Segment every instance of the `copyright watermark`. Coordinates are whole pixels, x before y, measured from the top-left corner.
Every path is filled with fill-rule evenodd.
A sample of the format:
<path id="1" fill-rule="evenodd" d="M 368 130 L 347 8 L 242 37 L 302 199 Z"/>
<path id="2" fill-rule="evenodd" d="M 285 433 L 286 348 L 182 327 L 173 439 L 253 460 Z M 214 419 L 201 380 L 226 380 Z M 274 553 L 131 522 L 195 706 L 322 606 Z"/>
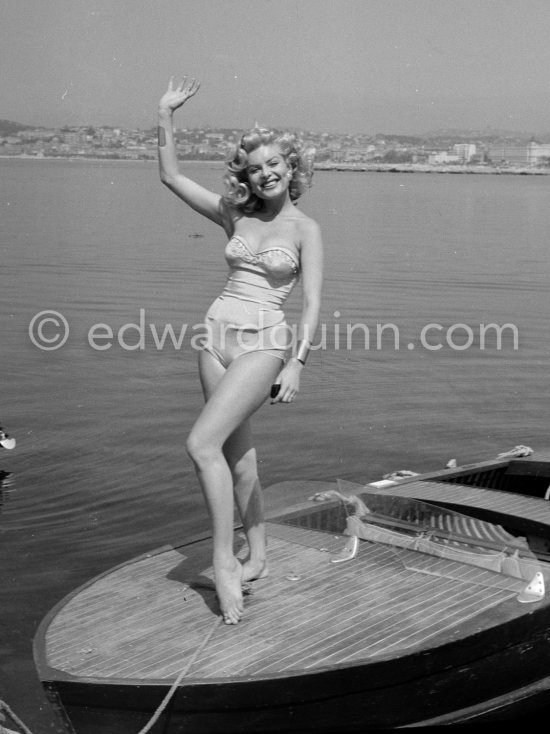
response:
<path id="1" fill-rule="evenodd" d="M 92 324 L 86 332 L 86 343 L 95 351 L 108 351 L 117 346 L 125 351 L 163 350 L 169 348 L 179 352 L 185 349 L 201 350 L 215 342 L 217 348 L 223 349 L 228 345 L 236 345 L 244 351 L 260 349 L 287 349 L 297 343 L 298 325 L 289 325 L 282 321 L 273 321 L 273 312 L 268 312 L 267 321 L 262 310 L 257 322 L 238 326 L 216 322 L 214 331 L 208 321 L 193 325 L 165 323 L 161 328 L 146 319 L 146 310 L 141 308 L 137 322 L 128 322 L 116 328 L 105 322 Z M 434 321 L 421 326 L 413 338 L 405 339 L 398 325 L 390 322 L 371 325 L 360 322 L 340 322 L 341 313 L 335 310 L 333 322 L 321 322 L 311 347 L 312 351 L 327 350 L 351 350 L 379 351 L 391 349 L 397 351 L 404 349 L 411 351 L 418 348 L 433 352 L 446 348 L 455 351 L 519 350 L 519 328 L 514 324 L 481 323 L 473 326 L 462 322 L 446 325 Z M 69 323 L 63 314 L 55 310 L 43 310 L 33 316 L 28 327 L 29 338 L 33 345 L 43 351 L 55 351 L 66 345 L 70 332 Z"/>
<path id="2" fill-rule="evenodd" d="M 66 318 L 60 312 L 53 310 L 43 310 L 36 314 L 30 322 L 28 330 L 30 340 L 36 347 L 43 351 L 53 351 L 59 349 L 64 346 L 68 339 L 70 331 L 69 324 Z"/>

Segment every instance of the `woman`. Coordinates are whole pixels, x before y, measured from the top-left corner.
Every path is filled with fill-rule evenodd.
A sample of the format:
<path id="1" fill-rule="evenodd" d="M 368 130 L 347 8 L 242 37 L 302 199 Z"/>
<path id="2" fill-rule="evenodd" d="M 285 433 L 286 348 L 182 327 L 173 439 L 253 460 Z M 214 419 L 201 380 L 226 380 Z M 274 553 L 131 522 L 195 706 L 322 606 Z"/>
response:
<path id="1" fill-rule="evenodd" d="M 225 623 L 238 624 L 243 614 L 242 582 L 267 576 L 265 528 L 255 449 L 251 440 L 250 417 L 263 404 L 271 390 L 272 403 L 292 403 L 299 391 L 300 377 L 319 319 L 322 272 L 322 243 L 318 225 L 293 205 L 311 177 L 311 166 L 293 135 L 279 135 L 256 128 L 243 136 L 227 166 L 227 194 L 223 197 L 205 189 L 179 172 L 173 134 L 172 114 L 198 91 L 200 84 L 186 78 L 176 87 L 171 80 L 159 104 L 159 161 L 161 181 L 190 207 L 222 227 L 229 239 L 225 254 L 230 269 L 224 292 L 212 305 L 206 316 L 207 337 L 199 356 L 199 372 L 206 403 L 189 436 L 186 449 L 194 463 L 212 521 L 214 583 Z M 281 307 L 300 274 L 303 288 L 303 305 L 295 357 L 285 360 L 292 340 Z M 242 565 L 233 553 L 234 497 L 249 545 L 249 554 Z"/>

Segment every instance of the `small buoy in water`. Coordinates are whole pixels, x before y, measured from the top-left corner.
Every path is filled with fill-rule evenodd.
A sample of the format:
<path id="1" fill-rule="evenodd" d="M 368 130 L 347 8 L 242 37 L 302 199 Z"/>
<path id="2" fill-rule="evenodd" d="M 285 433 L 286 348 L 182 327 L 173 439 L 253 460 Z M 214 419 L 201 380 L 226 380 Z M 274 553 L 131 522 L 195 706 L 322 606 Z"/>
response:
<path id="1" fill-rule="evenodd" d="M 455 468 L 457 467 L 457 463 L 456 459 L 452 458 L 454 459 L 450 459 L 445 466 L 445 468 Z"/>
<path id="2" fill-rule="evenodd" d="M 294 573 L 289 573 L 285 578 L 290 581 L 297 581 L 301 579 L 301 576 Z"/>
<path id="3" fill-rule="evenodd" d="M 10 438 L 8 434 L 6 434 L 0 426 L 0 445 L 4 448 L 8 449 L 12 449 L 16 446 L 16 441 L 14 438 Z"/>

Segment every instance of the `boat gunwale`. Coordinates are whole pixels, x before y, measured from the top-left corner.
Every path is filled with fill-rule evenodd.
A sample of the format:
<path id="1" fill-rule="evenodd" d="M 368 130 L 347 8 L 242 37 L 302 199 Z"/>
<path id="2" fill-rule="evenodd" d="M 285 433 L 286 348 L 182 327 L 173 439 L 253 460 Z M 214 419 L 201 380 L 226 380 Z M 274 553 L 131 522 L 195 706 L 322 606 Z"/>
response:
<path id="1" fill-rule="evenodd" d="M 434 481 L 438 481 L 442 478 L 450 478 L 462 476 L 467 472 L 472 472 L 485 469 L 496 469 L 508 467 L 515 459 L 513 456 L 500 459 L 498 458 L 465 464 L 459 466 L 430 471 L 416 475 L 403 477 L 396 481 L 399 486 L 413 482 L 427 480 Z M 530 457 L 522 457 L 522 462 L 525 458 L 529 461 Z"/>

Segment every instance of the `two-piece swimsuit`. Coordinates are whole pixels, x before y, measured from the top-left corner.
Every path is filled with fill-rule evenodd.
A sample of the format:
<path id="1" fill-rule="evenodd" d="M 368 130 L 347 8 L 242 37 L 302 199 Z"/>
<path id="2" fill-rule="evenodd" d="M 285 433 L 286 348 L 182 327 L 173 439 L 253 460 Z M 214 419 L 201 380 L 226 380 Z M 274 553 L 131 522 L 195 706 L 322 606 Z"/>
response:
<path id="1" fill-rule="evenodd" d="M 225 249 L 225 257 L 229 267 L 228 277 L 221 295 L 213 302 L 205 317 L 206 334 L 202 347 L 214 356 L 226 367 L 237 357 L 252 351 L 264 351 L 284 361 L 292 342 L 291 330 L 285 320 L 282 306 L 299 278 L 300 266 L 298 257 L 291 249 L 274 245 L 254 253 L 242 237 L 235 235 L 230 238 Z"/>

